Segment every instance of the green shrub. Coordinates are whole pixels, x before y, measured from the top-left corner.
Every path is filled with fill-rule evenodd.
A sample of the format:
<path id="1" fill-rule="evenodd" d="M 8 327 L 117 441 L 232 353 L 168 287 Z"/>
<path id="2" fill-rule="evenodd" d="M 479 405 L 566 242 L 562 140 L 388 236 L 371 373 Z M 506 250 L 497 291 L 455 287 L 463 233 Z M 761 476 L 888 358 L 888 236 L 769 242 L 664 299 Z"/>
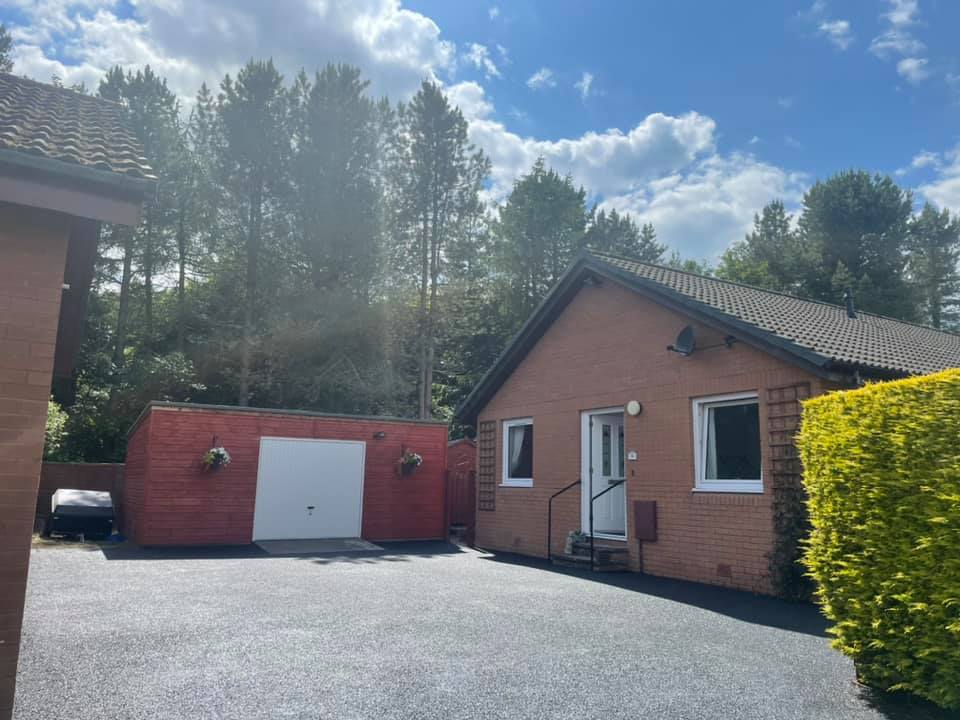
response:
<path id="1" fill-rule="evenodd" d="M 45 460 L 58 460 L 67 433 L 68 413 L 51 398 L 48 402 L 48 410 L 45 429 L 45 439 L 43 455 Z"/>
<path id="2" fill-rule="evenodd" d="M 871 385 L 855 390 L 829 394 L 805 402 L 799 441 L 812 528 L 803 560 L 817 584 L 817 598 L 833 624 L 834 646 L 854 659 L 860 680 L 879 688 L 910 691 L 946 707 L 960 707 L 960 369 L 923 377 Z"/>

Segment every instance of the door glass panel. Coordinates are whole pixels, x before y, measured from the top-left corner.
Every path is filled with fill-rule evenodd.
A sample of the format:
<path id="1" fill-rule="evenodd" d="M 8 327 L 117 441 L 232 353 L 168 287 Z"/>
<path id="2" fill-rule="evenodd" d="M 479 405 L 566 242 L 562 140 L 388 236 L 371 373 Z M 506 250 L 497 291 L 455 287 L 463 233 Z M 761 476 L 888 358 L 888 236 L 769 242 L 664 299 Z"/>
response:
<path id="1" fill-rule="evenodd" d="M 608 424 L 602 424 L 602 474 L 608 478 L 611 474 L 611 426 Z"/>
<path id="2" fill-rule="evenodd" d="M 618 450 L 618 477 L 621 478 L 625 477 L 624 436 L 624 429 L 623 425 L 619 425 Z"/>

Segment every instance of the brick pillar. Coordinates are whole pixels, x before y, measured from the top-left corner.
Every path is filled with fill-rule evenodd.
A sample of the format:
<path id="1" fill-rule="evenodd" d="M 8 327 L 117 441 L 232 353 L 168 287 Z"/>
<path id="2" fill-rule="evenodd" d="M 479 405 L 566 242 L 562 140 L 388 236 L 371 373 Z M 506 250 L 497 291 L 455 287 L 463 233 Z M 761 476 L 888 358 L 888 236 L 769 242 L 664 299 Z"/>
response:
<path id="1" fill-rule="evenodd" d="M 65 215 L 0 203 L 0 720 L 8 720 L 12 713 L 24 600 L 49 394 L 51 383 L 66 252 L 71 220 Z"/>

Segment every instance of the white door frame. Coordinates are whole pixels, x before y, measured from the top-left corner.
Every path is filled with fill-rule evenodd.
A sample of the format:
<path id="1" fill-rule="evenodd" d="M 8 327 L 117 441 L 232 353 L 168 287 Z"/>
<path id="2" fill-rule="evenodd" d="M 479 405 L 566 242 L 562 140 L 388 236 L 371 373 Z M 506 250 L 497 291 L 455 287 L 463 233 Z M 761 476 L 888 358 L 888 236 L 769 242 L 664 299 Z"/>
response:
<path id="1" fill-rule="evenodd" d="M 589 536 L 589 508 L 591 492 L 590 473 L 592 434 L 590 424 L 591 418 L 596 415 L 621 414 L 624 420 L 624 429 L 626 415 L 623 406 L 586 410 L 581 411 L 581 474 L 581 530 Z M 628 526 L 627 519 L 627 504 L 625 495 L 624 510 L 624 535 L 614 535 L 597 532 L 593 533 L 595 538 L 627 541 Z M 626 482 L 622 486 L 626 494 Z M 620 449 L 625 453 L 625 447 Z"/>
<path id="2" fill-rule="evenodd" d="M 366 441 L 340 440 L 328 438 L 308 438 L 277 436 L 261 436 L 258 448 L 258 457 L 257 480 L 254 499 L 254 520 L 251 533 L 252 541 L 256 542 L 256 499 L 260 496 L 261 465 L 263 456 L 262 449 L 264 440 L 278 440 L 317 443 L 334 443 L 360 445 L 361 449 L 360 505 L 359 511 L 358 526 L 362 536 L 362 525 L 364 502 L 364 487 L 366 471 L 365 461 Z"/>

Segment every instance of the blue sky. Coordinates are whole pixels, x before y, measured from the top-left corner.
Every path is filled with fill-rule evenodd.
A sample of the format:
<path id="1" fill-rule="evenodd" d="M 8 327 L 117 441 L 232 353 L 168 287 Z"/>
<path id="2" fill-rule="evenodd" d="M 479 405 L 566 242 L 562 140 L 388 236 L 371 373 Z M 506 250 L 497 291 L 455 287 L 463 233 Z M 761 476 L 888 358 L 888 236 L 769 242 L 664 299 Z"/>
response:
<path id="1" fill-rule="evenodd" d="M 960 156 L 955 152 L 960 111 L 960 59 L 953 36 L 960 25 L 960 3 L 944 0 L 886 0 L 724 3 L 689 0 L 586 3 L 557 0 L 524 3 L 429 0 L 401 4 L 396 0 L 287 0 L 278 4 L 251 0 L 161 0 L 132 4 L 110 0 L 0 0 L 0 16 L 15 35 L 15 70 L 45 80 L 55 73 L 68 82 L 86 81 L 91 87 L 109 65 L 153 65 L 182 97 L 186 108 L 201 81 L 215 84 L 250 56 L 273 56 L 285 73 L 339 59 L 361 66 L 376 92 L 407 98 L 424 76 L 443 83 L 471 123 L 471 136 L 494 160 L 489 201 L 501 202 L 514 178 L 539 155 L 586 187 L 592 199 L 654 223 L 663 239 L 686 255 L 712 258 L 748 230 L 753 213 L 771 198 L 781 197 L 794 209 L 809 183 L 851 166 L 889 174 L 923 200 L 960 210 Z"/>

